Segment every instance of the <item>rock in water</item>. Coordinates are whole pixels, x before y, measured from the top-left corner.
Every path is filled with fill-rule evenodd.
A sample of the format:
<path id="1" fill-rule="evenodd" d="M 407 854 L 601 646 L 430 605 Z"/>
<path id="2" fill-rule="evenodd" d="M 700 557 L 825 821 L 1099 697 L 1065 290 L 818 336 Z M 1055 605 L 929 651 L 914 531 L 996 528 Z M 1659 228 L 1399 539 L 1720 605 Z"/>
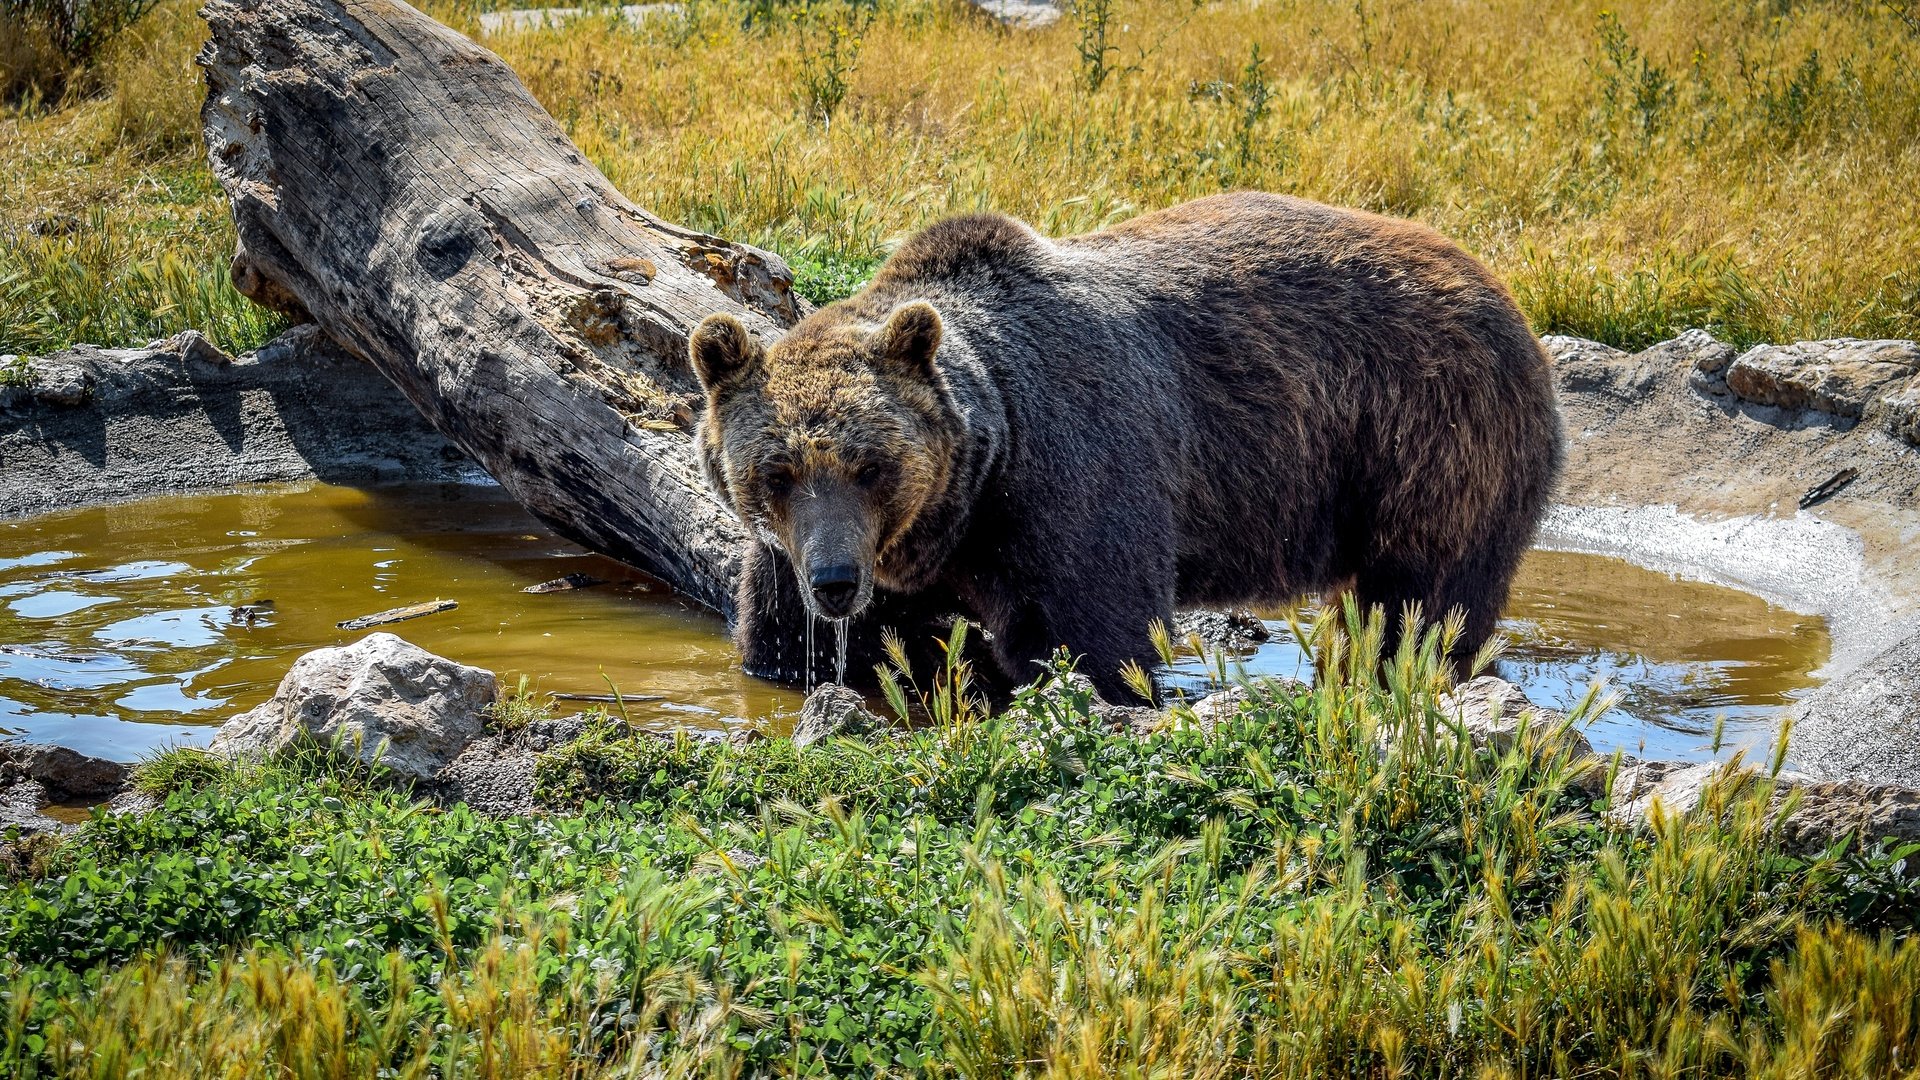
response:
<path id="1" fill-rule="evenodd" d="M 1269 640 L 1271 634 L 1264 622 L 1252 612 L 1241 610 L 1229 611 L 1197 609 L 1177 612 L 1171 632 L 1176 646 L 1183 644 L 1191 637 L 1198 637 L 1207 648 L 1234 653 L 1250 653 Z"/>
<path id="2" fill-rule="evenodd" d="M 454 663 L 387 633 L 375 633 L 349 646 L 318 649 L 297 659 L 271 700 L 226 722 L 213 744 L 213 750 L 230 754 L 265 755 L 309 739 L 324 746 L 339 742 L 340 750 L 370 764 L 375 760 L 402 776 L 429 781 L 484 731 L 484 710 L 497 698 L 497 680 L 491 672 Z"/>
<path id="3" fill-rule="evenodd" d="M 826 684 L 814 690 L 806 700 L 791 737 L 796 746 L 805 747 L 834 736 L 864 737 L 884 732 L 889 726 L 884 720 L 869 710 L 864 699 L 855 691 L 837 684 Z"/>
<path id="4" fill-rule="evenodd" d="M 40 783 L 56 801 L 103 800 L 117 794 L 128 782 L 128 769 L 124 764 L 83 754 L 62 746 L 28 743 L 0 743 L 0 784 L 22 779 Z"/>
<path id="5" fill-rule="evenodd" d="M 100 802 L 120 792 L 128 780 L 128 770 L 123 764 L 82 754 L 61 746 L 12 742 L 0 744 L 0 829 L 17 828 L 22 835 L 61 830 L 70 827 L 41 813 L 51 803 Z"/>

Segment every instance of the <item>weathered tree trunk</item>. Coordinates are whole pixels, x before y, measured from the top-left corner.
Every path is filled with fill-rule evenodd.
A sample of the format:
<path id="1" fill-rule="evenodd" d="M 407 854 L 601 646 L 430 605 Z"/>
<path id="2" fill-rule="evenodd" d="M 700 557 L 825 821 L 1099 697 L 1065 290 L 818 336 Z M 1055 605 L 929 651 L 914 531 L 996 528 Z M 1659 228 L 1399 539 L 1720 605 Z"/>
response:
<path id="1" fill-rule="evenodd" d="M 637 566 L 717 610 L 729 611 L 744 533 L 702 481 L 687 433 L 700 396 L 685 357 L 686 333 L 709 311 L 730 310 L 756 331 L 775 334 L 798 318 L 788 270 L 776 256 L 667 223 L 630 204 L 577 150 L 504 62 L 459 34 L 395 0 L 212 0 L 203 11 L 213 35 L 200 59 L 211 87 L 203 116 L 212 168 L 231 199 L 240 243 L 233 274 L 241 290 L 259 303 L 317 321 L 330 335 L 380 368 L 430 420 L 540 518 L 583 545 Z"/>

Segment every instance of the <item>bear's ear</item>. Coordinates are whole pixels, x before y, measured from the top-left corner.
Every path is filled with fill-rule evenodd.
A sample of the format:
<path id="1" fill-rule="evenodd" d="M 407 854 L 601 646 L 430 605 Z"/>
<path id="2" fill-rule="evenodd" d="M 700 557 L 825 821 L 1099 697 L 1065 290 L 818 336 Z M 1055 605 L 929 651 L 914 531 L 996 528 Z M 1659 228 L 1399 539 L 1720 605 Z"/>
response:
<path id="1" fill-rule="evenodd" d="M 760 372 L 765 352 L 736 317 L 725 313 L 715 313 L 704 319 L 689 337 L 689 351 L 691 366 L 708 395 L 717 395 L 742 384 Z"/>
<path id="2" fill-rule="evenodd" d="M 943 335 L 943 326 L 939 314 L 932 305 L 923 300 L 915 300 L 893 310 L 885 326 L 876 335 L 877 355 L 882 366 L 904 376 L 932 382 L 935 376 L 934 358 Z"/>

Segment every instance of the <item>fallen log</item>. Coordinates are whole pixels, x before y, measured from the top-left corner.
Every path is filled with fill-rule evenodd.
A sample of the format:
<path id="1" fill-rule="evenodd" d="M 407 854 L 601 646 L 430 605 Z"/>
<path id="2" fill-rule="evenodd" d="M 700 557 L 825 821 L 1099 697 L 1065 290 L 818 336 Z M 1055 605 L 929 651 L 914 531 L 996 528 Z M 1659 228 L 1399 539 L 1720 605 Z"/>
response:
<path id="1" fill-rule="evenodd" d="M 584 158 L 503 61 L 466 38 L 396 0 L 211 0 L 203 10 L 212 35 L 200 58 L 210 88 L 202 119 L 211 166 L 231 202 L 239 241 L 232 276 L 244 295 L 320 328 L 382 371 L 442 434 L 474 458 L 522 504 L 563 536 L 642 570 L 728 617 L 749 541 L 741 525 L 709 492 L 693 456 L 688 432 L 703 402 L 686 358 L 686 335 L 708 312 L 730 311 L 760 337 L 776 337 L 802 314 L 785 264 L 769 253 L 666 222 L 629 202 Z M 754 615 L 779 630 L 746 665 L 753 673 L 796 680 L 805 642 L 817 639 L 814 672 L 832 671 L 828 633 L 805 635 L 804 609 L 783 558 L 766 551 L 753 567 L 779 595 Z M 866 671 L 883 624 L 911 629 L 925 605 L 889 597 L 853 634 L 852 670 Z"/>

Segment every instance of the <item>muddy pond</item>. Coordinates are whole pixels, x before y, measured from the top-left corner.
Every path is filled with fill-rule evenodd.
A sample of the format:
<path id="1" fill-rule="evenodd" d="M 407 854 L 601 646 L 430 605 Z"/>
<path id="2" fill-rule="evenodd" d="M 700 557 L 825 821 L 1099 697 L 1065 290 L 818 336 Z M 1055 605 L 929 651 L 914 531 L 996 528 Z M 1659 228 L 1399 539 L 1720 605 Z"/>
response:
<path id="1" fill-rule="evenodd" d="M 126 760 L 172 743 L 204 744 L 223 720 L 266 699 L 299 653 L 361 637 L 337 622 L 442 597 L 460 606 L 386 628 L 428 649 L 558 694 L 631 694 L 630 715 L 644 725 L 722 727 L 770 719 L 777 728 L 799 708 L 800 694 L 743 675 L 720 620 L 655 583 L 558 539 L 494 487 L 476 484 L 365 491 L 314 484 L 156 499 L 0 522 L 0 731 Z M 1721 753 L 1768 748 L 1781 711 L 1816 680 L 1830 648 L 1824 623 L 1736 590 L 1679 580 L 1599 556 L 1536 551 L 1520 573 L 1503 629 L 1514 639 L 1498 671 L 1543 704 L 1566 707 L 1600 679 L 1620 697 L 1587 731 L 1597 748 L 1676 759 L 1711 757 L 1714 726 L 1723 721 Z M 1303 657 L 1277 622 L 1273 641 L 1242 661 L 1250 673 L 1306 675 Z M 530 595 L 525 587 L 577 573 L 607 580 L 590 588 Z"/>

